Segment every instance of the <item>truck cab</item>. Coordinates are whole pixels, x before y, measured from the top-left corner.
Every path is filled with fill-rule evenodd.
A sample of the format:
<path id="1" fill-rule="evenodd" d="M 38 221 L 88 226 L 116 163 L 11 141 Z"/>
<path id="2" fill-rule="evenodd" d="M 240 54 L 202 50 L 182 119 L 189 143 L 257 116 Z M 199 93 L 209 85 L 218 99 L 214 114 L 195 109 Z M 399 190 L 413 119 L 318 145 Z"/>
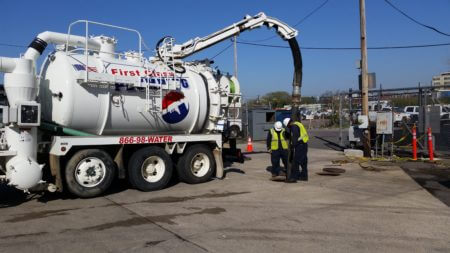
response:
<path id="1" fill-rule="evenodd" d="M 404 112 L 410 116 L 413 115 L 418 115 L 419 113 L 419 106 L 405 106 L 404 111 Z"/>

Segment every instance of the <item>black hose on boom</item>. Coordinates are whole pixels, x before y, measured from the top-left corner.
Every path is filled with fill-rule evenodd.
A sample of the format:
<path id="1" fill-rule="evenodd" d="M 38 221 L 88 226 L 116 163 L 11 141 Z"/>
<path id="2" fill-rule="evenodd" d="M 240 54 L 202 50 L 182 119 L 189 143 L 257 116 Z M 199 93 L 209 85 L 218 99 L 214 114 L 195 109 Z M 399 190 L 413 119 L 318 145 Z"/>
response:
<path id="1" fill-rule="evenodd" d="M 302 84 L 302 74 L 303 76 L 302 69 L 302 58 L 300 48 L 297 41 L 295 37 L 293 38 L 288 40 L 291 50 L 293 58 L 294 66 L 293 88 L 292 95 L 292 102 L 291 119 L 294 120 L 300 120 L 299 115 L 299 106 L 301 98 L 301 92 L 300 92 Z"/>
<path id="2" fill-rule="evenodd" d="M 292 95 L 291 120 L 291 122 L 300 121 L 299 108 L 301 97 L 302 75 L 303 75 L 302 70 L 302 58 L 300 48 L 297 41 L 295 37 L 288 40 L 291 50 L 293 58 L 294 66 L 293 88 Z M 289 138 L 288 149 L 288 162 L 286 170 L 286 181 L 292 180 L 292 167 L 294 156 L 294 148 L 292 144 L 292 138 Z M 291 137 L 293 136 L 291 132 Z"/>
<path id="3" fill-rule="evenodd" d="M 182 74 L 186 72 L 186 70 L 182 64 L 178 63 L 174 63 L 174 64 L 172 67 L 170 64 L 166 64 L 169 68 L 177 73 L 181 73 Z M 166 63 L 165 62 L 159 50 L 159 48 L 162 42 L 167 38 L 171 38 L 171 36 L 166 36 L 162 38 L 156 43 L 156 50 L 158 58 L 164 63 Z"/>
<path id="4" fill-rule="evenodd" d="M 161 44 L 166 38 L 170 38 L 172 36 L 165 36 L 163 37 L 157 42 L 155 47 L 157 55 L 160 60 L 164 62 L 159 50 L 159 48 Z"/>

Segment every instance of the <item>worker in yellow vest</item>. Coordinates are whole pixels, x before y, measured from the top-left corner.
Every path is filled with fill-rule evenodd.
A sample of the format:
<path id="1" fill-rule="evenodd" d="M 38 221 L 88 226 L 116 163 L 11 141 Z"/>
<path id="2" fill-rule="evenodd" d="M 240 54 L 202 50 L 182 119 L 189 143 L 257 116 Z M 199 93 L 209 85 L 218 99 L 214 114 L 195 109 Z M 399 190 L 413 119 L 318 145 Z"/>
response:
<path id="1" fill-rule="evenodd" d="M 289 119 L 285 119 L 283 122 L 289 129 L 289 135 L 292 140 L 292 146 L 294 155 L 293 157 L 292 166 L 291 177 L 286 179 L 286 182 L 295 182 L 298 180 L 304 181 L 308 181 L 308 173 L 307 166 L 308 158 L 307 160 L 308 145 L 309 137 L 306 129 L 300 121 L 293 121 Z M 300 172 L 300 165 L 302 169 Z"/>
<path id="2" fill-rule="evenodd" d="M 275 122 L 273 129 L 271 128 L 267 136 L 267 142 L 266 140 L 267 149 L 271 154 L 271 158 L 272 168 L 271 170 L 272 176 L 271 180 L 276 180 L 276 176 L 284 176 L 286 171 L 285 169 L 287 165 L 288 149 L 288 145 L 285 134 L 285 130 L 282 125 L 280 121 Z M 283 161 L 284 169 L 281 169 L 280 164 L 280 159 Z"/>

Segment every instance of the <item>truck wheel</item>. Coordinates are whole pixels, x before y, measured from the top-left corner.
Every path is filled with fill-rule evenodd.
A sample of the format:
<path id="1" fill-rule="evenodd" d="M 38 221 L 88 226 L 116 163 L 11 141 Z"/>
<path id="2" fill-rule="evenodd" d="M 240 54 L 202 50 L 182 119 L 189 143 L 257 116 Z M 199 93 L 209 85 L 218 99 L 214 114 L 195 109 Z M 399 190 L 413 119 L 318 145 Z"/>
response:
<path id="1" fill-rule="evenodd" d="M 67 164 L 65 172 L 65 177 L 68 189 L 73 194 L 82 198 L 88 198 L 98 196 L 107 190 L 113 181 L 115 173 L 115 165 L 109 154 L 99 149 L 88 149 L 79 151 L 73 155 Z"/>
<path id="2" fill-rule="evenodd" d="M 238 126 L 235 125 L 231 127 L 230 128 L 228 132 L 228 138 L 231 139 L 235 139 L 239 136 L 240 130 Z"/>
<path id="3" fill-rule="evenodd" d="M 132 155 L 128 164 L 128 170 L 129 180 L 132 186 L 142 191 L 152 191 L 164 188 L 172 177 L 173 167 L 171 158 L 163 148 L 157 147 L 147 147 L 139 150 Z"/>
<path id="4" fill-rule="evenodd" d="M 189 147 L 187 151 L 179 160 L 177 166 L 177 171 L 180 178 L 183 181 L 190 184 L 202 183 L 208 181 L 211 177 L 214 171 L 215 167 L 215 161 L 211 150 L 208 146 L 202 145 L 194 145 Z"/>

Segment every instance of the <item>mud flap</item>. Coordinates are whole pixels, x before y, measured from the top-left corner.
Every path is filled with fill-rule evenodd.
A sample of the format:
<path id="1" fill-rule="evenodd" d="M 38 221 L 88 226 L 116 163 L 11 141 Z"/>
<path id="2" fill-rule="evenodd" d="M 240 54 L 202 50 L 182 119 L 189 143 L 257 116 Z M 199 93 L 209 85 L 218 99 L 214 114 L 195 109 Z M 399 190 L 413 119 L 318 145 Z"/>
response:
<path id="1" fill-rule="evenodd" d="M 222 157 L 222 152 L 219 148 L 215 148 L 213 151 L 215 161 L 216 165 L 216 178 L 221 179 L 223 179 L 224 175 L 224 169 Z"/>
<path id="2" fill-rule="evenodd" d="M 51 173 L 51 175 L 55 177 L 55 184 L 58 192 L 62 192 L 63 190 L 63 185 L 62 181 L 61 174 L 60 157 L 55 155 L 50 154 L 49 157 L 49 162 Z"/>

